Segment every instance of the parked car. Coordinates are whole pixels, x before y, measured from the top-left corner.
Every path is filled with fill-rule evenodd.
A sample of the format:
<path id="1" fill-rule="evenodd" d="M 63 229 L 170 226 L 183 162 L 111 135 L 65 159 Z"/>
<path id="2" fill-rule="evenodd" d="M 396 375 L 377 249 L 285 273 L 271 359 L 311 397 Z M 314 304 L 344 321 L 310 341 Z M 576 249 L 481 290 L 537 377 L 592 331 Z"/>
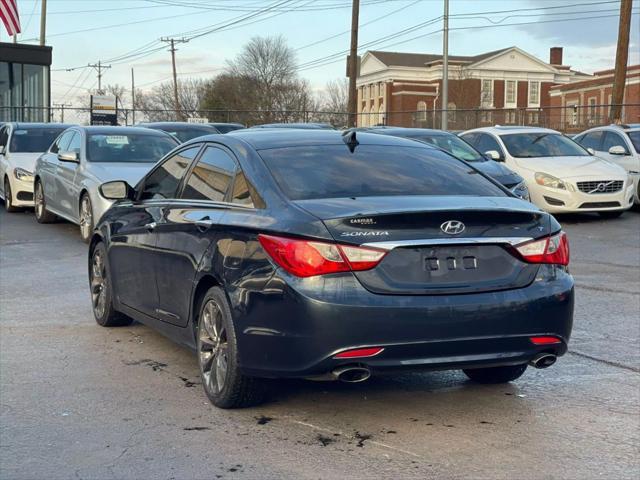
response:
<path id="1" fill-rule="evenodd" d="M 274 123 L 255 125 L 249 128 L 254 129 L 311 129 L 315 130 L 320 129 L 333 130 L 334 128 L 331 124 L 325 123 L 306 123 L 300 122 L 298 123 Z"/>
<path id="2" fill-rule="evenodd" d="M 42 153 L 46 151 L 59 134 L 70 125 L 51 123 L 5 123 L 0 129 L 0 197 L 4 200 L 5 208 L 8 212 L 16 212 L 22 207 L 33 207 L 33 176 L 36 160 Z"/>
<path id="3" fill-rule="evenodd" d="M 238 123 L 208 123 L 208 125 L 212 126 L 218 130 L 220 134 L 225 134 L 234 131 L 244 129 L 246 128 L 245 125 Z"/>
<path id="4" fill-rule="evenodd" d="M 59 216 L 79 225 L 81 237 L 85 241 L 89 240 L 95 224 L 113 202 L 99 194 L 98 188 L 100 184 L 113 179 L 124 179 L 134 184 L 160 159 L 168 152 L 179 144 L 170 134 L 143 128 L 95 126 L 91 127 L 76 126 L 66 130 L 37 161 L 34 174 L 35 214 L 38 223 L 49 223 Z"/>
<path id="5" fill-rule="evenodd" d="M 504 162 L 506 166 L 523 177 L 527 183 L 532 201 L 541 208 L 551 213 L 578 212 L 596 212 L 607 218 L 618 217 L 633 204 L 633 185 L 624 169 L 607 161 L 591 155 L 587 150 L 559 132 L 549 129 L 534 127 L 509 127 L 497 126 L 476 129 L 465 132 L 460 136 L 480 151 L 497 161 Z"/>
<path id="6" fill-rule="evenodd" d="M 529 193 L 526 183 L 523 178 L 502 164 L 486 157 L 455 134 L 440 130 L 416 128 L 388 127 L 375 127 L 368 130 L 372 133 L 402 137 L 427 143 L 443 150 L 462 160 L 472 163 L 475 168 L 500 183 L 520 198 L 529 201 Z"/>
<path id="7" fill-rule="evenodd" d="M 240 133 L 195 139 L 169 154 L 133 188 L 125 181 L 111 181 L 100 186 L 103 197 L 119 201 L 106 212 L 90 240 L 89 275 L 94 316 L 101 326 L 127 325 L 133 318 L 157 329 L 176 341 L 196 349 L 205 393 L 216 406 L 228 408 L 258 403 L 264 391 L 263 378 L 295 377 L 360 382 L 377 373 L 416 369 L 462 369 L 471 379 L 485 383 L 509 382 L 521 376 L 529 363 L 540 368 L 549 366 L 567 350 L 573 311 L 573 281 L 568 272 L 569 253 L 566 237 L 556 219 L 529 203 L 514 197 L 466 163 L 432 147 L 409 140 L 357 132 L 309 131 L 273 132 L 248 129 Z"/>
<path id="8" fill-rule="evenodd" d="M 150 123 L 141 123 L 136 126 L 157 130 L 160 130 L 168 133 L 177 139 L 181 144 L 192 139 L 202 136 L 221 133 L 218 129 L 208 124 L 204 124 L 183 122 L 154 122 Z"/>
<path id="9" fill-rule="evenodd" d="M 636 205 L 640 204 L 640 123 L 630 125 L 612 125 L 593 128 L 575 136 L 574 140 L 597 156 L 618 164 L 626 170 L 633 181 L 635 194 L 634 201 Z"/>

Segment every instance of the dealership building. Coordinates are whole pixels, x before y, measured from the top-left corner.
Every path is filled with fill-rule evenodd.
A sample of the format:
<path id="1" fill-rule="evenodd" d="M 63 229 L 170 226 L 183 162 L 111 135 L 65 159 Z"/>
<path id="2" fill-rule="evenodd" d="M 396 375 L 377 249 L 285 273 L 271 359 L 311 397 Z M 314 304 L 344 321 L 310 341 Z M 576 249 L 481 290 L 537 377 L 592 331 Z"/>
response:
<path id="1" fill-rule="evenodd" d="M 48 121 L 50 109 L 50 69 L 52 58 L 52 47 L 44 46 L 0 42 L 0 121 Z"/>

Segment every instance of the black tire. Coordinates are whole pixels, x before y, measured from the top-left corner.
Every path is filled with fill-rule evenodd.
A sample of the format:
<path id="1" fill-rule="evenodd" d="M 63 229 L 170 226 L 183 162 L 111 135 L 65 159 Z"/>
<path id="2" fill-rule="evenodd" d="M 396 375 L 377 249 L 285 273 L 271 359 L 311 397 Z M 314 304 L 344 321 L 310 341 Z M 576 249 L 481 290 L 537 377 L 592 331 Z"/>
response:
<path id="1" fill-rule="evenodd" d="M 91 239 L 93 234 L 94 224 L 92 206 L 90 198 L 88 194 L 84 193 L 81 197 L 79 205 L 79 225 L 80 235 L 83 242 L 88 243 Z"/>
<path id="2" fill-rule="evenodd" d="M 90 253 L 89 277 L 92 308 L 96 322 L 103 327 L 113 327 L 130 325 L 133 321 L 128 317 L 115 310 L 113 305 L 112 286 L 105 246 L 102 242 L 98 242 Z"/>
<path id="3" fill-rule="evenodd" d="M 602 211 L 597 213 L 603 218 L 608 219 L 612 219 L 620 217 L 624 212 L 625 211 Z"/>
<path id="4" fill-rule="evenodd" d="M 56 216 L 50 212 L 46 209 L 46 205 L 44 193 L 44 189 L 41 181 L 37 180 L 34 186 L 34 211 L 37 222 L 43 224 L 51 223 L 56 220 Z"/>
<path id="5" fill-rule="evenodd" d="M 517 379 L 523 375 L 527 368 L 527 364 L 520 365 L 496 367 L 472 369 L 464 369 L 463 371 L 469 379 L 482 384 L 498 384 L 511 382 Z"/>
<path id="6" fill-rule="evenodd" d="M 200 305 L 196 331 L 198 360 L 201 378 L 204 390 L 210 401 L 216 406 L 222 408 L 239 408 L 251 406 L 261 403 L 265 397 L 266 385 L 263 379 L 245 376 L 240 370 L 238 363 L 238 352 L 236 335 L 229 306 L 224 291 L 217 287 L 212 287 L 206 293 Z"/>
<path id="7" fill-rule="evenodd" d="M 8 178 L 4 178 L 4 200 L 5 210 L 10 213 L 14 213 L 20 211 L 20 208 L 13 206 L 13 200 L 11 188 L 10 183 Z"/>

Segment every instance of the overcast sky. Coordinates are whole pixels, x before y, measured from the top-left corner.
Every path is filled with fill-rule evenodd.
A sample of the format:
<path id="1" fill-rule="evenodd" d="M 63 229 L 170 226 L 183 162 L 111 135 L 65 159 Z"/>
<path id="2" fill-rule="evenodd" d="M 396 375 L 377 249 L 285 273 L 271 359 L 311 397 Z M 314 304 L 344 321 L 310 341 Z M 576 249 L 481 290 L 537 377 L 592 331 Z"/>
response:
<path id="1" fill-rule="evenodd" d="M 255 35 L 283 35 L 291 47 L 296 49 L 299 65 L 348 50 L 351 7 L 350 0 L 48 0 L 47 44 L 53 46 L 52 98 L 54 102 L 79 104 L 80 98 L 97 85 L 95 73 L 91 69 L 63 70 L 110 59 L 113 67 L 105 72 L 103 84 L 118 83 L 130 87 L 131 67 L 135 69 L 136 87 L 147 89 L 171 78 L 170 53 L 157 42 L 160 37 L 195 31 L 203 33 L 246 17 L 252 17 L 219 31 L 208 33 L 178 46 L 177 58 L 178 70 L 183 77 L 212 77 L 224 67 L 226 60 L 233 58 L 248 39 Z M 618 23 L 619 2 L 588 0 L 450 0 L 450 55 L 471 55 L 515 45 L 547 62 L 550 46 L 564 46 L 564 62 L 581 71 L 590 72 L 613 67 Z M 429 53 L 441 53 L 443 0 L 361 0 L 360 25 L 360 54 L 369 49 Z M 328 80 L 345 76 L 345 60 L 341 55 L 336 62 L 332 57 L 315 68 L 300 68 L 300 75 L 309 80 L 314 88 L 321 89 Z M 23 32 L 18 41 L 35 42 L 39 32 L 40 0 L 18 0 Z M 632 23 L 630 64 L 640 63 L 639 15 L 635 12 Z M 120 60 L 112 60 L 132 52 L 146 55 Z M 380 40 L 415 26 L 416 28 L 387 40 Z M 2 30 L 1 41 L 7 41 L 6 31 Z M 270 7 L 270 11 L 257 14 L 257 10 Z"/>

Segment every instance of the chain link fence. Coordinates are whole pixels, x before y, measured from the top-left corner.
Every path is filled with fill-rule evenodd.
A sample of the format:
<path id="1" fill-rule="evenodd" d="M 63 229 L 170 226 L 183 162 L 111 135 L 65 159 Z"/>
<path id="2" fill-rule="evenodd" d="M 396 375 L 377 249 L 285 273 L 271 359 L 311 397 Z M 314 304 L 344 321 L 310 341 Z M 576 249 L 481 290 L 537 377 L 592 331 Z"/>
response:
<path id="1" fill-rule="evenodd" d="M 609 118 L 611 105 L 590 105 L 582 106 L 496 109 L 456 109 L 447 111 L 449 131 L 461 131 L 480 127 L 498 125 L 531 126 L 550 128 L 567 133 L 576 133 L 592 127 L 611 123 Z M 240 123 L 247 126 L 268 123 L 288 123 L 309 122 L 326 123 L 338 128 L 346 128 L 349 124 L 349 112 L 308 111 L 216 110 L 200 110 L 194 111 L 119 109 L 117 122 L 121 125 L 134 125 L 138 123 L 150 121 L 185 121 L 191 118 L 206 122 Z M 86 108 L 53 107 L 49 108 L 35 107 L 0 107 L 0 121 L 47 122 L 59 122 L 88 124 L 90 120 L 90 110 Z M 440 129 L 444 110 L 423 110 L 421 111 L 397 111 L 379 112 L 357 115 L 357 126 L 362 127 L 381 125 Z M 622 123 L 640 123 L 640 103 L 627 103 L 622 106 Z"/>

